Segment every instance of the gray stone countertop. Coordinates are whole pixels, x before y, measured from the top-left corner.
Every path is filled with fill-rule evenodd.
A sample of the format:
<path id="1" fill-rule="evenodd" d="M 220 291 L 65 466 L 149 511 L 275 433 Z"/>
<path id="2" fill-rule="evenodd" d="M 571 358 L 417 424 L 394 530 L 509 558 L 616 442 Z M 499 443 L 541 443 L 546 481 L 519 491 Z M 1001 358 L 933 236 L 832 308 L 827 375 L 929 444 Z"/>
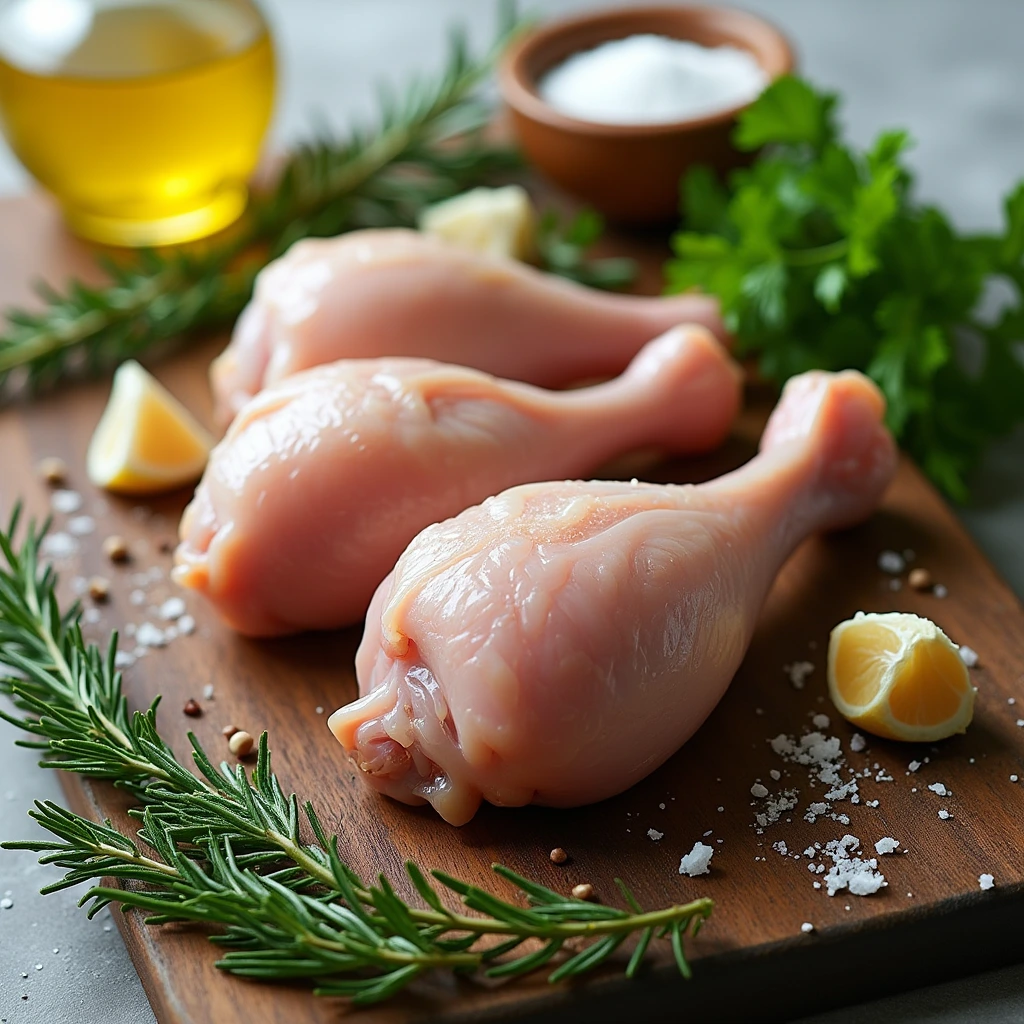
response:
<path id="1" fill-rule="evenodd" d="M 1024 2 L 1012 0 L 746 0 L 742 5 L 770 17 L 796 41 L 802 70 L 818 83 L 841 91 L 845 99 L 843 117 L 856 140 L 867 141 L 879 128 L 909 126 L 917 143 L 911 157 L 922 196 L 947 208 L 963 228 L 984 228 L 998 223 L 1000 198 L 1024 171 Z M 304 136 L 316 117 L 340 128 L 374 110 L 372 84 L 382 77 L 399 84 L 411 73 L 439 65 L 447 26 L 455 18 L 467 24 L 472 38 L 483 44 L 493 29 L 495 4 L 471 0 L 270 0 L 265 4 L 277 35 L 283 73 L 274 139 L 279 145 Z M 59 876 L 56 870 L 40 867 L 32 854 L 4 853 L 0 860 L 0 894 L 8 894 L 14 905 L 0 911 L 0 1018 L 13 1024 L 150 1024 L 153 1016 L 118 934 L 106 912 L 90 923 L 75 906 L 76 892 L 41 898 L 36 891 Z M 1022 965 L 814 1017 L 814 1024 L 849 1022 L 988 1024 L 1024 1020 L 1024 969 Z M 961 512 L 964 523 L 1019 596 L 1024 591 L 1024 431 L 994 448 L 977 481 L 975 504 Z M 33 799 L 62 799 L 56 779 L 36 767 L 33 752 L 12 747 L 16 730 L 0 722 L 4 769 L 0 785 L 0 836 L 7 839 L 38 836 L 25 814 Z M 26 188 L 27 179 L 0 141 L 0 195 Z M 595 5 L 576 0 L 541 0 L 529 6 L 547 16 Z"/>

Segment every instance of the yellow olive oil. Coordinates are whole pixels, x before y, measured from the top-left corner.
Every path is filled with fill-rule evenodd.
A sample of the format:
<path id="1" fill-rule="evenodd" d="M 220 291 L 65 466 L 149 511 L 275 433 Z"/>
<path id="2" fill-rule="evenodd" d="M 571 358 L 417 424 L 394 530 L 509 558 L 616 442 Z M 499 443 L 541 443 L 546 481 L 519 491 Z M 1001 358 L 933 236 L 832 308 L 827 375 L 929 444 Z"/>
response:
<path id="1" fill-rule="evenodd" d="M 236 219 L 245 204 L 247 179 L 255 166 L 273 104 L 274 58 L 267 28 L 257 9 L 245 0 L 0 0 L 0 124 L 13 150 L 30 173 L 60 201 L 71 228 L 85 237 L 114 244 L 145 245 L 182 241 L 210 234 Z"/>

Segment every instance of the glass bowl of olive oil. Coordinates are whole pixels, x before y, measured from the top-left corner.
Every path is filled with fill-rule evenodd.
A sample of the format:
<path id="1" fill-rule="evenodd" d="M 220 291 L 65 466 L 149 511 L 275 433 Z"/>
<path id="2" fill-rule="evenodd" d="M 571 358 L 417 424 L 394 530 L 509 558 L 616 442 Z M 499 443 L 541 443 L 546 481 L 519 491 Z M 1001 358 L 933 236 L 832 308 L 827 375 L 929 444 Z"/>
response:
<path id="1" fill-rule="evenodd" d="M 268 28 L 258 8 L 249 0 L 0 0 L 0 125 L 15 154 L 35 179 L 57 199 L 72 230 L 83 237 L 113 245 L 144 246 L 181 242 L 212 234 L 236 220 L 246 204 L 247 181 L 255 166 L 272 110 L 275 77 L 274 56 Z"/>

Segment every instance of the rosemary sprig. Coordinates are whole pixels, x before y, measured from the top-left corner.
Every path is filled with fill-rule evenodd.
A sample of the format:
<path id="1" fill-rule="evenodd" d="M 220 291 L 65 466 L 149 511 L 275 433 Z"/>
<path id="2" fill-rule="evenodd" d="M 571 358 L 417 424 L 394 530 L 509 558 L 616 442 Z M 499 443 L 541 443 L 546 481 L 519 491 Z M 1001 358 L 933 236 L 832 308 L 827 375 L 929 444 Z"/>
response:
<path id="1" fill-rule="evenodd" d="M 217 967 L 244 977 L 311 982 L 318 993 L 345 996 L 361 1004 L 386 999 L 429 970 L 484 971 L 491 977 L 514 977 L 545 966 L 571 942 L 578 946 L 548 976 L 553 981 L 582 974 L 602 963 L 631 936 L 638 939 L 625 973 L 635 975 L 654 937 L 668 938 L 680 971 L 690 976 L 683 949 L 684 934 L 695 934 L 713 907 L 708 899 L 646 912 L 620 880 L 616 881 L 630 910 L 570 899 L 496 864 L 493 871 L 526 896 L 527 906 L 512 903 L 436 870 L 429 877 L 412 861 L 405 871 L 425 906 L 406 903 L 382 874 L 374 883 L 363 881 L 341 858 L 338 836 L 329 836 L 311 803 L 286 795 L 272 769 L 267 734 L 261 736 L 255 770 L 213 764 L 190 733 L 197 775 L 180 763 L 157 729 L 157 701 L 145 711 L 130 714 L 116 667 L 116 633 L 105 653 L 82 638 L 77 605 L 62 613 L 55 594 L 56 574 L 39 560 L 39 545 L 44 532 L 30 523 L 18 543 L 18 508 L 0 537 L 0 662 L 9 669 L 0 684 L 20 713 L 0 715 L 33 737 L 21 743 L 46 751 L 42 765 L 108 780 L 130 792 L 138 804 L 128 813 L 141 824 L 135 837 L 107 822 L 98 825 L 51 802 L 37 803 L 31 814 L 55 840 L 3 844 L 5 848 L 32 850 L 67 872 L 44 893 L 106 878 L 133 883 L 125 888 L 93 884 L 81 900 L 91 915 L 111 902 L 145 911 L 150 924 L 193 920 L 211 928 L 211 940 L 229 948 Z M 472 914 L 453 911 L 442 901 L 437 885 L 455 894 Z"/>

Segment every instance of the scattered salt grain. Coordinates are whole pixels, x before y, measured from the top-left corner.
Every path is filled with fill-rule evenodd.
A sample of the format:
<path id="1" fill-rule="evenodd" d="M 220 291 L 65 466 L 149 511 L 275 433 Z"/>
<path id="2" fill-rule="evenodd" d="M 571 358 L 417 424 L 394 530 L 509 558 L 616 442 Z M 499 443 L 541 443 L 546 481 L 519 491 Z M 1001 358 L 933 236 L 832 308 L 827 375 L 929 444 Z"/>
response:
<path id="1" fill-rule="evenodd" d="M 208 701 L 214 699 L 214 688 L 213 684 L 205 684 L 203 691 L 203 698 Z"/>
<path id="2" fill-rule="evenodd" d="M 657 830 L 653 828 L 648 828 L 647 833 L 648 837 L 653 841 L 659 841 L 664 837 L 664 833 Z"/>
<path id="3" fill-rule="evenodd" d="M 136 589 L 130 592 L 129 599 L 130 603 L 135 606 L 141 606 L 145 604 L 146 600 L 146 596 L 144 591 L 140 589 Z"/>
<path id="4" fill-rule="evenodd" d="M 98 608 L 94 607 L 89 607 L 83 613 L 83 623 L 87 625 L 94 625 L 100 622 L 102 618 L 102 614 Z"/>
<path id="5" fill-rule="evenodd" d="M 15 905 L 12 898 L 4 896 L 0 901 L 0 908 L 5 909 L 10 909 Z"/>
<path id="6" fill-rule="evenodd" d="M 874 844 L 875 851 L 879 855 L 893 854 L 900 844 L 900 842 L 890 837 L 883 837 Z"/>
<path id="7" fill-rule="evenodd" d="M 143 647 L 164 647 L 167 643 L 167 639 L 163 631 L 158 627 L 147 621 L 140 624 L 137 628 L 135 637 L 137 644 Z"/>
<path id="8" fill-rule="evenodd" d="M 714 830 L 710 829 L 703 833 L 703 837 L 706 838 L 712 835 Z"/>
<path id="9" fill-rule="evenodd" d="M 1016 699 L 1013 697 L 1011 697 L 1007 699 L 1007 704 L 1012 706 L 1016 703 Z"/>
<path id="10" fill-rule="evenodd" d="M 805 922 L 801 924 L 801 932 L 806 934 L 814 931 L 814 925 L 809 922 Z"/>
<path id="11" fill-rule="evenodd" d="M 884 572 L 895 575 L 902 573 L 906 566 L 906 562 L 903 556 L 896 551 L 888 550 L 884 550 L 879 554 L 877 562 L 878 568 Z"/>
<path id="12" fill-rule="evenodd" d="M 86 536 L 92 533 L 95 529 L 95 521 L 93 517 L 88 515 L 80 515 L 72 518 L 68 521 L 67 528 L 70 533 L 77 536 Z"/>
<path id="13" fill-rule="evenodd" d="M 324 713 L 324 707 L 318 705 L 315 709 L 316 714 L 321 715 Z M 660 805 L 663 807 L 665 805 Z"/>
<path id="14" fill-rule="evenodd" d="M 966 645 L 961 645 L 958 649 L 958 653 L 961 660 L 969 669 L 977 666 L 979 661 L 979 657 L 976 651 L 972 648 Z"/>
<path id="15" fill-rule="evenodd" d="M 178 633 L 183 636 L 192 634 L 195 630 L 196 626 L 195 619 L 190 615 L 181 615 L 177 622 Z"/>
<path id="16" fill-rule="evenodd" d="M 772 848 L 782 856 L 787 856 L 789 852 L 788 847 L 785 841 L 779 840 L 772 845 Z"/>
<path id="17" fill-rule="evenodd" d="M 866 896 L 877 892 L 887 884 L 885 878 L 877 869 L 877 862 L 874 858 L 864 859 L 855 855 L 861 844 L 857 837 L 847 834 L 842 839 L 829 841 L 825 848 L 826 855 L 832 859 L 833 865 L 824 879 L 827 892 L 830 897 L 840 890 L 846 889 L 853 895 Z"/>
<path id="18" fill-rule="evenodd" d="M 769 795 L 769 791 L 762 783 L 754 783 L 750 788 L 751 795 L 758 799 L 763 799 Z"/>
<path id="19" fill-rule="evenodd" d="M 912 760 L 908 765 L 908 772 L 912 773 L 917 771 L 922 767 L 922 762 L 916 760 Z"/>
<path id="20" fill-rule="evenodd" d="M 830 725 L 830 717 L 820 713 L 813 716 L 812 723 L 817 729 L 827 729 Z"/>
<path id="21" fill-rule="evenodd" d="M 59 532 L 48 533 L 44 538 L 40 547 L 40 552 L 44 557 L 56 559 L 70 558 L 78 552 L 78 543 L 74 537 L 67 533 Z"/>
<path id="22" fill-rule="evenodd" d="M 938 812 L 938 817 L 942 820 L 948 820 L 953 816 L 945 809 L 940 809 Z"/>
<path id="23" fill-rule="evenodd" d="M 943 599 L 947 597 L 948 593 L 948 589 L 942 584 L 936 584 L 933 588 L 932 595 L 939 599 Z"/>
<path id="24" fill-rule="evenodd" d="M 992 889 L 994 886 L 994 878 L 992 874 L 987 873 L 983 873 L 978 877 L 979 885 L 981 890 L 986 891 Z"/>
<path id="25" fill-rule="evenodd" d="M 136 660 L 135 655 L 130 652 L 118 650 L 115 655 L 115 669 L 124 669 L 132 666 Z"/>
<path id="26" fill-rule="evenodd" d="M 940 796 L 952 795 L 947 789 L 943 783 L 937 782 L 927 786 L 928 790 Z"/>
<path id="27" fill-rule="evenodd" d="M 70 515 L 78 511 L 82 507 L 83 501 L 82 496 L 76 491 L 65 489 L 60 489 L 54 491 L 51 495 L 51 506 L 53 510 L 58 513 Z"/>
<path id="28" fill-rule="evenodd" d="M 658 804 L 659 808 L 659 809 L 663 810 L 666 809 L 666 803 L 662 802 Z"/>
<path id="29" fill-rule="evenodd" d="M 709 873 L 710 865 L 714 852 L 714 848 L 697 841 L 690 852 L 681 858 L 678 873 L 692 877 Z"/>
<path id="30" fill-rule="evenodd" d="M 781 772 L 776 769 L 771 769 L 769 772 L 770 777 L 775 781 L 779 781 L 781 778 Z"/>
<path id="31" fill-rule="evenodd" d="M 850 749 L 852 752 L 859 753 L 866 749 L 866 745 L 867 745 L 865 737 L 859 733 L 854 733 L 850 740 Z"/>
<path id="32" fill-rule="evenodd" d="M 1018 775 L 1016 774 L 1010 774 L 1009 779 L 1012 783 L 1016 783 L 1018 780 Z"/>
<path id="33" fill-rule="evenodd" d="M 1024 719 L 1017 718 L 1016 722 L 1016 726 L 1019 727 L 1024 727 Z"/>
<path id="34" fill-rule="evenodd" d="M 724 812 L 725 809 L 724 806 L 718 806 L 716 810 L 720 813 Z"/>
<path id="35" fill-rule="evenodd" d="M 778 822 L 782 815 L 796 807 L 798 800 L 798 792 L 795 788 L 783 792 L 774 797 L 770 797 L 766 800 L 762 810 L 755 814 L 755 823 L 758 828 L 762 829 Z"/>
<path id="36" fill-rule="evenodd" d="M 803 689 L 807 676 L 813 672 L 815 665 L 808 661 L 799 661 L 791 664 L 784 665 L 783 670 L 788 676 L 793 687 L 798 690 Z"/>
<path id="37" fill-rule="evenodd" d="M 186 608 L 184 600 L 179 597 L 171 597 L 164 601 L 159 608 L 159 617 L 166 621 L 173 621 L 179 619 L 185 612 Z"/>

